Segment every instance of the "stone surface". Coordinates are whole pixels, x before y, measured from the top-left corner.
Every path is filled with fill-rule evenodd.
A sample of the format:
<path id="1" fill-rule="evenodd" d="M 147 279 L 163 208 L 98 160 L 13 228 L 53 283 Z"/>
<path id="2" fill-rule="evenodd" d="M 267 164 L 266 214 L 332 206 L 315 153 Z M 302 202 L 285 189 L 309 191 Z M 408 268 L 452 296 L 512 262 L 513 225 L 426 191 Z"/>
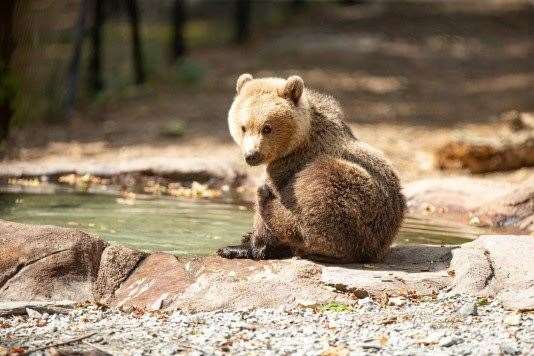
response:
<path id="1" fill-rule="evenodd" d="M 100 257 L 107 243 L 98 238 L 78 230 L 47 226 L 37 226 L 12 223 L 0 220 L 0 300 L 5 301 L 32 300 L 40 301 L 55 300 L 71 300 L 78 301 L 92 299 L 92 283 L 96 279 L 100 262 Z"/>
<path id="2" fill-rule="evenodd" d="M 483 296 L 495 296 L 502 301 L 505 308 L 524 310 L 534 310 L 534 260 L 533 256 L 534 248 L 534 237 L 526 236 L 485 235 L 472 242 L 462 245 L 462 248 L 454 250 L 449 272 L 454 275 L 452 286 L 454 292 L 468 293 Z"/>
<path id="3" fill-rule="evenodd" d="M 156 310 L 167 307 L 171 298 L 182 293 L 188 285 L 192 284 L 192 277 L 186 269 L 186 265 L 178 260 L 175 256 L 165 253 L 153 253 L 144 259 L 135 270 L 120 286 L 115 292 L 110 304 L 119 307 L 134 307 L 145 308 L 151 310 Z"/>
<path id="4" fill-rule="evenodd" d="M 407 198 L 408 210 L 412 213 L 446 217 L 466 223 L 474 221 L 484 226 L 508 228 L 518 231 L 534 232 L 534 181 L 528 181 L 520 185 L 497 182 L 467 177 L 451 177 L 447 178 L 427 179 L 417 181 L 407 184 L 404 191 Z"/>
<path id="5" fill-rule="evenodd" d="M 337 301 L 352 305 L 356 301 L 348 295 L 339 293 L 320 282 L 321 266 L 310 261 L 294 259 L 275 261 L 225 260 L 217 257 L 213 257 L 203 261 L 201 266 L 197 273 L 198 277 L 183 293 L 174 300 L 170 307 L 194 311 L 207 311 L 223 309 L 228 310 L 239 310 L 262 307 L 293 307 L 304 301 L 314 304 L 319 304 L 331 301 Z"/>
<path id="6" fill-rule="evenodd" d="M 534 310 L 534 237 L 488 235 L 458 247 L 447 246 L 405 245 L 393 247 L 384 262 L 375 264 L 326 265 L 300 259 L 262 261 L 222 259 L 214 256 L 179 259 L 167 253 L 153 253 L 149 255 L 121 246 L 109 246 L 102 240 L 77 230 L 48 226 L 33 226 L 0 221 L 0 301 L 92 300 L 117 307 L 156 310 L 166 308 L 192 311 L 239 310 L 262 307 L 291 307 L 306 305 L 312 306 L 335 301 L 350 305 L 364 305 L 365 297 L 382 298 L 386 292 L 392 306 L 403 307 L 412 296 L 438 295 L 438 299 L 445 299 L 456 292 L 476 296 L 496 297 L 507 309 Z"/>
<path id="7" fill-rule="evenodd" d="M 343 290 L 365 290 L 371 293 L 386 292 L 391 295 L 404 294 L 414 292 L 420 295 L 431 295 L 446 287 L 450 282 L 450 277 L 447 273 L 453 247 L 414 245 L 393 247 L 383 263 L 375 264 L 362 264 L 331 266 L 323 266 L 322 271 L 321 281 L 327 285 L 331 285 Z"/>
<path id="8" fill-rule="evenodd" d="M 358 304 L 350 307 L 332 303 L 324 305 L 313 304 L 288 308 L 258 308 L 250 310 L 217 311 L 201 313 L 191 313 L 181 310 L 153 313 L 136 310 L 130 314 L 111 308 L 102 308 L 96 305 L 85 305 L 60 314 L 50 313 L 49 318 L 44 314 L 41 320 L 18 316 L 0 316 L 0 352 L 21 346 L 29 350 L 80 337 L 93 335 L 82 341 L 56 348 L 60 354 L 88 353 L 98 349 L 113 355 L 165 355 L 180 354 L 203 355 L 376 355 L 500 355 L 504 352 L 531 356 L 534 339 L 534 313 L 507 313 L 499 302 L 481 305 L 477 316 L 462 317 L 456 313 L 460 306 L 478 301 L 475 297 L 457 294 L 445 299 L 423 298 L 419 300 L 408 300 L 402 307 L 382 305 L 368 298 L 360 299 Z M 54 354 L 54 350 L 46 350 L 41 354 Z"/>
<path id="9" fill-rule="evenodd" d="M 97 279 L 93 287 L 93 295 L 95 300 L 104 304 L 108 303 L 113 297 L 115 291 L 119 288 L 121 283 L 127 279 L 146 255 L 147 254 L 124 246 L 113 245 L 106 248 L 101 257 L 100 266 Z"/>

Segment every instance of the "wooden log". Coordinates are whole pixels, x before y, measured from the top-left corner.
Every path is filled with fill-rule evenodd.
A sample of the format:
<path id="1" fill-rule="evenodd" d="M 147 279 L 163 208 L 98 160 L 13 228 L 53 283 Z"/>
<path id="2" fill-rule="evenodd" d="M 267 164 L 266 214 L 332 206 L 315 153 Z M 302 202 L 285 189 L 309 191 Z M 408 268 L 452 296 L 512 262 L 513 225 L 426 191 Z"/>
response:
<path id="1" fill-rule="evenodd" d="M 435 151 L 435 160 L 437 168 L 442 169 L 466 169 L 472 173 L 483 173 L 512 170 L 527 167 L 534 166 L 534 131 L 528 131 L 515 134 L 507 138 L 503 138 L 495 140 L 485 139 L 467 139 L 450 142 Z"/>

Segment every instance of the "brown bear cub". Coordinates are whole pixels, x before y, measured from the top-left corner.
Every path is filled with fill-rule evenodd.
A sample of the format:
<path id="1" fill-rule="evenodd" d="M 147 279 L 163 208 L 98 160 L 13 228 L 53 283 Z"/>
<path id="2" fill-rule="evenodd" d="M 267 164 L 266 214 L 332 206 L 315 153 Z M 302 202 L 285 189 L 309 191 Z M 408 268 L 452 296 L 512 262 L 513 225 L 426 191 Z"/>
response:
<path id="1" fill-rule="evenodd" d="M 347 125 L 342 121 L 343 113 L 338 103 L 332 98 L 307 89 L 300 77 L 253 79 L 250 74 L 242 74 L 237 81 L 237 94 L 229 111 L 228 120 L 231 135 L 241 148 L 246 162 L 250 165 L 266 164 L 267 177 L 265 183 L 259 188 L 253 230 L 244 237 L 241 245 L 222 248 L 217 252 L 221 257 L 263 259 L 297 256 L 319 261 L 341 263 L 377 261 L 383 258 L 396 235 L 403 219 L 405 204 L 398 178 L 388 161 L 376 150 L 356 139 Z"/>

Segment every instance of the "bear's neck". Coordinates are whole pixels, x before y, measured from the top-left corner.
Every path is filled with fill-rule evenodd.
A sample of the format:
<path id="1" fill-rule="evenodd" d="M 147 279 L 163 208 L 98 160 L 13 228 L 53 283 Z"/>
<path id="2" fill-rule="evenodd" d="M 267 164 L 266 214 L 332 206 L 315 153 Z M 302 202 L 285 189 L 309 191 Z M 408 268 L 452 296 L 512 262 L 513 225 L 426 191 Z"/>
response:
<path id="1" fill-rule="evenodd" d="M 343 122 L 340 117 L 329 117 L 312 106 L 311 123 L 309 133 L 300 145 L 287 155 L 272 162 L 267 165 L 267 173 L 268 179 L 275 187 L 280 188 L 284 186 L 301 170 L 318 156 L 321 155 L 341 156 L 343 149 L 347 140 L 352 140 L 354 137 L 347 126 Z"/>

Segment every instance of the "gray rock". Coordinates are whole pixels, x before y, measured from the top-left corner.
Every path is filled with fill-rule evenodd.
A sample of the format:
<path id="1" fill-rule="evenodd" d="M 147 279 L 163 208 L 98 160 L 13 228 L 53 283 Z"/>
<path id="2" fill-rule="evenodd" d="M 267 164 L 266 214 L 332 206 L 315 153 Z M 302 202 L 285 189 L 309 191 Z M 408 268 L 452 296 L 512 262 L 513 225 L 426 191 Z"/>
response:
<path id="1" fill-rule="evenodd" d="M 359 306 L 373 305 L 374 303 L 371 298 L 367 297 L 365 298 L 359 299 L 357 302 Z"/>
<path id="2" fill-rule="evenodd" d="M 439 341 L 438 345 L 442 347 L 450 347 L 459 343 L 461 340 L 457 338 L 451 337 L 444 337 Z"/>
<path id="3" fill-rule="evenodd" d="M 478 314 L 478 310 L 477 305 L 475 302 L 468 302 L 461 307 L 459 308 L 458 313 L 463 316 L 475 316 Z"/>
<path id="4" fill-rule="evenodd" d="M 453 285 L 453 292 L 459 292 L 482 296 L 492 296 L 500 300 L 507 309 L 520 310 L 534 310 L 534 260 L 532 256 L 534 249 L 534 240 L 531 236 L 511 235 L 485 235 L 472 242 L 465 244 L 459 249 L 453 250 L 453 256 L 450 266 L 450 273 L 454 275 Z"/>
<path id="5" fill-rule="evenodd" d="M 451 279 L 446 270 L 449 266 L 452 247 L 421 245 L 405 245 L 392 247 L 390 253 L 382 263 L 372 264 L 359 264 L 336 266 L 322 266 L 321 282 L 330 285 L 342 290 L 364 290 L 371 294 L 375 293 L 386 292 L 393 295 L 397 294 L 401 290 L 414 290 L 420 295 L 432 295 L 447 287 L 450 283 Z"/>
<path id="6" fill-rule="evenodd" d="M 333 301 L 350 305 L 357 303 L 368 308 L 375 308 L 373 303 L 368 297 L 358 300 L 353 299 L 386 292 L 390 295 L 390 304 L 405 307 L 410 304 L 406 299 L 397 297 L 400 291 L 411 290 L 420 295 L 434 295 L 440 291 L 438 301 L 451 301 L 463 293 L 477 296 L 494 297 L 508 309 L 530 310 L 534 308 L 534 239 L 529 236 L 506 236 L 488 235 L 458 248 L 451 247 L 414 245 L 393 247 L 384 261 L 376 264 L 324 265 L 298 259 L 263 261 L 241 260 L 227 260 L 212 256 L 180 259 L 168 254 L 154 253 L 145 258 L 143 253 L 120 246 L 109 246 L 100 239 L 77 230 L 45 226 L 33 226 L 0 221 L 0 298 L 7 300 L 94 300 L 117 306 L 154 309 L 173 308 L 201 311 L 225 309 L 240 310 L 262 307 L 278 307 L 291 308 L 308 299 L 319 305 Z M 458 312 L 463 315 L 475 315 L 477 306 L 463 306 Z M 436 310 L 435 315 L 447 314 L 446 310 Z"/>
<path id="7" fill-rule="evenodd" d="M 500 345 L 500 349 L 503 354 L 512 355 L 516 355 L 520 353 L 520 351 L 517 347 L 517 346 L 510 343 L 504 343 Z"/>
<path id="8" fill-rule="evenodd" d="M 503 318 L 503 322 L 508 325 L 512 326 L 516 326 L 521 324 L 521 315 L 517 313 L 509 313 L 511 314 L 506 314 Z"/>
<path id="9" fill-rule="evenodd" d="M 94 300 L 104 304 L 108 304 L 112 302 L 113 295 L 120 285 L 134 270 L 147 254 L 127 247 L 114 245 L 106 248 L 102 255 L 98 275 L 96 281 L 93 286 L 93 290 Z"/>
<path id="10" fill-rule="evenodd" d="M 42 314 L 32 309 L 28 308 L 26 308 L 26 312 L 29 318 L 34 319 L 40 319 L 44 316 Z"/>
<path id="11" fill-rule="evenodd" d="M 13 223 L 0 220 L 0 300 L 9 301 L 30 301 L 65 300 L 83 301 L 92 299 L 92 282 L 96 279 L 100 262 L 100 257 L 107 243 L 97 237 L 88 234 L 78 230 L 49 226 L 38 226 Z"/>
<path id="12" fill-rule="evenodd" d="M 389 298 L 388 303 L 389 305 L 396 306 L 402 306 L 406 304 L 406 298 L 400 297 L 391 297 L 393 298 Z"/>
<path id="13" fill-rule="evenodd" d="M 422 213 L 429 214 L 429 209 L 432 214 L 457 220 L 464 223 L 475 220 L 479 223 L 495 227 L 511 227 L 528 232 L 534 232 L 534 210 L 531 203 L 534 196 L 534 183 L 530 181 L 521 185 L 468 177 L 449 177 L 425 179 L 409 183 L 404 190 L 407 200 L 408 210 L 413 213 Z"/>

